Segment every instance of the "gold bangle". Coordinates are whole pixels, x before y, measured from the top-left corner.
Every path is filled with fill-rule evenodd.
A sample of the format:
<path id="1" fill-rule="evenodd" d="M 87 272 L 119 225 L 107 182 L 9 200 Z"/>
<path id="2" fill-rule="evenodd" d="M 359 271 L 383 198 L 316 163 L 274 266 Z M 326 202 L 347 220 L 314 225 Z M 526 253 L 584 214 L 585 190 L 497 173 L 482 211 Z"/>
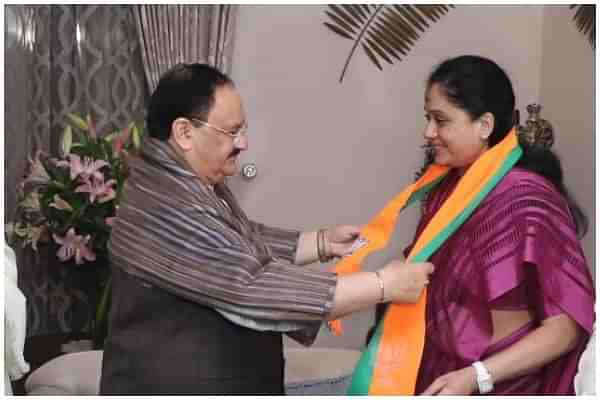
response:
<path id="1" fill-rule="evenodd" d="M 324 231 L 325 230 L 321 229 L 317 232 L 317 252 L 319 261 L 323 263 L 327 261 L 324 254 L 324 244 L 323 237 Z"/>
<path id="2" fill-rule="evenodd" d="M 334 258 L 331 254 L 331 246 L 330 242 L 325 239 L 325 233 L 326 229 L 320 229 L 317 233 L 317 253 L 319 261 L 323 263 L 327 262 Z"/>
<path id="3" fill-rule="evenodd" d="M 384 303 L 385 298 L 384 283 L 383 279 L 380 274 L 380 271 L 376 271 L 374 272 L 378 280 L 379 285 L 380 289 L 380 296 L 379 303 Z"/>

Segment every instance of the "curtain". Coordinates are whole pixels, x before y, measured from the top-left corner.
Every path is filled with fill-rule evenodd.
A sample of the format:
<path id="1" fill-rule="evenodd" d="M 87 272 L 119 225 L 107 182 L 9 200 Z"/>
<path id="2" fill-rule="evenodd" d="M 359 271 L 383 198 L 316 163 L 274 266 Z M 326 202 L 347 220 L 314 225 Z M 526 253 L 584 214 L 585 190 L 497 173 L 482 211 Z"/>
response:
<path id="1" fill-rule="evenodd" d="M 86 5 L 6 5 L 5 32 L 5 223 L 10 221 L 15 209 L 16 189 L 26 170 L 27 158 L 39 149 L 56 156 L 68 113 L 91 114 L 99 133 L 108 133 L 125 126 L 132 121 L 142 121 L 148 97 L 135 25 L 131 6 L 113 5 L 108 6 Z M 94 306 L 86 292 L 73 283 L 88 279 L 91 274 L 83 268 L 63 267 L 56 259 L 53 249 L 47 246 L 36 253 L 17 248 L 19 271 L 19 286 L 27 298 L 28 336 L 50 333 L 82 331 Z"/>
<path id="2" fill-rule="evenodd" d="M 233 47 L 233 40 L 237 10 L 236 6 L 224 5 L 139 5 L 134 7 L 134 13 L 146 76 L 147 86 L 150 92 L 155 88 L 162 74 L 178 63 L 206 63 L 214 66 L 226 73 L 229 71 Z"/>

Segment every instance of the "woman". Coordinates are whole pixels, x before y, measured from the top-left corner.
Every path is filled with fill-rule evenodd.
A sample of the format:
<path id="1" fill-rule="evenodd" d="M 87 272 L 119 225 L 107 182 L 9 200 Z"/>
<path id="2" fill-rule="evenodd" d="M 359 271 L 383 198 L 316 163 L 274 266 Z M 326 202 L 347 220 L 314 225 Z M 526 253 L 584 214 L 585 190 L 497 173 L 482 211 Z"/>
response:
<path id="1" fill-rule="evenodd" d="M 594 318 L 594 298 L 592 281 L 577 235 L 585 233 L 587 221 L 582 211 L 568 194 L 563 183 L 560 162 L 550 150 L 534 145 L 523 147 L 523 156 L 487 196 L 470 217 L 429 259 L 437 267 L 427 292 L 426 341 L 415 392 L 427 395 L 467 395 L 475 393 L 504 394 L 573 394 L 573 382 L 578 360 L 590 333 Z M 445 61 L 437 67 L 428 79 L 425 99 L 426 127 L 424 134 L 434 162 L 452 168 L 444 180 L 424 201 L 416 238 L 450 194 L 469 166 L 488 149 L 500 142 L 514 127 L 515 101 L 512 85 L 505 72 L 492 61 L 476 56 L 462 56 Z"/>

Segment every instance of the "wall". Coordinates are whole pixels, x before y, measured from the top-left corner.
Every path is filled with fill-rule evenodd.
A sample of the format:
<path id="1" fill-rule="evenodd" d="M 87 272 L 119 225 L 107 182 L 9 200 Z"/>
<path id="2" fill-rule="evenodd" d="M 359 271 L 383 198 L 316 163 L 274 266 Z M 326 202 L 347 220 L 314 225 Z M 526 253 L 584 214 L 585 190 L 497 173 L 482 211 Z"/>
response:
<path id="1" fill-rule="evenodd" d="M 250 217 L 275 225 L 309 229 L 343 223 L 364 224 L 389 200 L 412 179 L 422 162 L 423 97 L 425 80 L 432 67 L 445 58 L 465 53 L 478 54 L 492 58 L 505 68 L 513 80 L 520 109 L 539 98 L 544 10 L 544 6 L 458 6 L 426 32 L 405 60 L 379 73 L 362 53 L 354 57 L 343 84 L 337 82 L 351 43 L 331 33 L 323 26 L 325 5 L 285 6 L 240 6 L 232 74 L 244 99 L 250 127 L 250 148 L 242 157 L 242 162 L 256 162 L 259 173 L 256 179 L 246 183 L 238 177 L 231 178 L 232 186 Z M 369 310 L 346 319 L 346 334 L 340 339 L 323 330 L 317 340 L 316 346 L 361 348 L 373 315 Z M 377 269 L 401 251 L 411 238 L 416 221 L 417 209 L 404 212 L 389 249 L 366 259 L 366 270 Z"/>
<path id="2" fill-rule="evenodd" d="M 590 265 L 595 273 L 595 177 L 596 171 L 594 167 L 595 137 L 595 55 L 587 41 L 571 21 L 574 12 L 559 6 L 546 6 L 544 11 L 540 101 L 543 107 L 541 115 L 553 123 L 556 141 L 554 146 L 563 163 L 565 180 L 571 192 L 586 212 L 590 221 L 590 231 L 583 240 L 584 248 Z"/>

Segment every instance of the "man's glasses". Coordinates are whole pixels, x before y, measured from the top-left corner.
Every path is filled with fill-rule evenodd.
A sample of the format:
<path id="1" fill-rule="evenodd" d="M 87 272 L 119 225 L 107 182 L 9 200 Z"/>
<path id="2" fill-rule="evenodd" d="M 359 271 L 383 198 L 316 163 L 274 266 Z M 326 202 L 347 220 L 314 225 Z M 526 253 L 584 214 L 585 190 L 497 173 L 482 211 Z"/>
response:
<path id="1" fill-rule="evenodd" d="M 239 138 L 246 135 L 247 133 L 248 126 L 246 122 L 238 129 L 236 131 L 232 131 L 228 130 L 212 125 L 207 122 L 193 117 L 189 117 L 188 119 L 201 125 L 215 130 L 219 132 L 227 135 L 233 139 L 234 144 L 238 144 Z"/>

